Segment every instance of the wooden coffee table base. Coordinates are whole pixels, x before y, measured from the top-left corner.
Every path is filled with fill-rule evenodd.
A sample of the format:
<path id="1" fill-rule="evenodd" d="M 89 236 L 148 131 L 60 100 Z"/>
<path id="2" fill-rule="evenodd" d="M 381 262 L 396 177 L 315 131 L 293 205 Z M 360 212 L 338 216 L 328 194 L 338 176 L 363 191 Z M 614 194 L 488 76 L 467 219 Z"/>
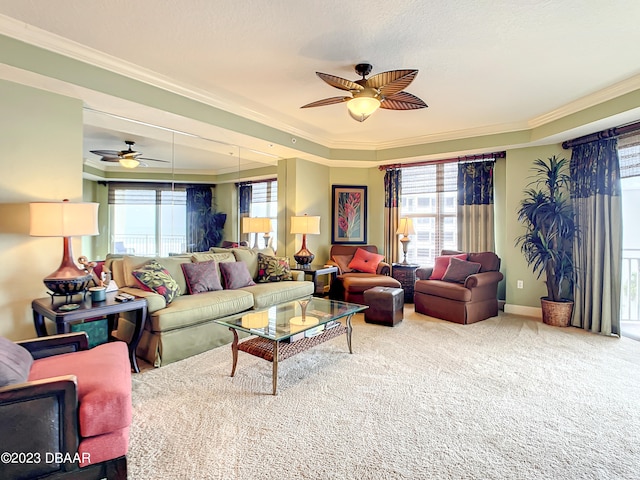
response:
<path id="1" fill-rule="evenodd" d="M 286 359 L 297 354 L 331 339 L 346 333 L 349 351 L 352 355 L 351 335 L 352 331 L 351 322 L 351 314 L 346 319 L 347 326 L 340 325 L 329 329 L 316 336 L 302 339 L 291 343 L 279 342 L 259 337 L 254 337 L 239 344 L 237 330 L 230 328 L 234 336 L 232 345 L 233 363 L 231 377 L 235 375 L 239 350 L 245 352 L 273 363 L 272 383 L 273 389 L 273 395 L 277 395 L 277 379 L 278 365 L 279 361 Z"/>

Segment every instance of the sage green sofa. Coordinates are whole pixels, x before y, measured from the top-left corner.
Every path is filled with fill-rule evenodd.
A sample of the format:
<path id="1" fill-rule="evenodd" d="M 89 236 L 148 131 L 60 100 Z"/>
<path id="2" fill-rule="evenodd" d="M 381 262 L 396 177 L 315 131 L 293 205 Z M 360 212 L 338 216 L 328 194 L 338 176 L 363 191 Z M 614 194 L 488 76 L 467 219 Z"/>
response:
<path id="1" fill-rule="evenodd" d="M 252 277 L 256 280 L 258 272 L 258 251 L 240 247 L 231 249 L 216 249 L 212 251 L 166 257 L 152 257 L 107 255 L 104 268 L 110 272 L 120 290 L 146 299 L 148 303 L 148 318 L 137 351 L 137 356 L 157 367 L 168 364 L 231 342 L 233 337 L 229 329 L 215 323 L 215 319 L 252 309 L 261 309 L 277 304 L 313 295 L 314 283 L 305 280 L 302 272 L 293 271 L 294 281 L 262 283 L 233 290 L 222 290 L 189 295 L 181 264 L 211 260 L 218 262 L 245 262 Z M 131 272 L 153 259 L 164 266 L 179 285 L 181 294 L 168 305 L 162 295 L 142 290 Z M 133 316 L 123 313 L 118 323 L 117 336 L 128 341 L 134 329 Z M 266 254 L 274 254 L 267 248 Z"/>

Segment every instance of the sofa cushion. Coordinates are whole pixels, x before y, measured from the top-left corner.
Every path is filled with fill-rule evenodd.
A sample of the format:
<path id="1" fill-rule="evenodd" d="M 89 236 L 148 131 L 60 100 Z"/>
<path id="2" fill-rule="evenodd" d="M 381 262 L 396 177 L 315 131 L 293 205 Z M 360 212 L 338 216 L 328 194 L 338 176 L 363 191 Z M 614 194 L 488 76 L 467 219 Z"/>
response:
<path id="1" fill-rule="evenodd" d="M 73 375 L 77 377 L 77 388 L 79 407 L 79 428 L 81 437 L 88 437 L 112 432 L 130 426 L 132 417 L 131 372 L 127 344 L 123 342 L 110 342 L 88 350 L 52 356 L 34 361 L 29 377 L 29 381 L 39 380 L 56 376 Z"/>
<path id="2" fill-rule="evenodd" d="M 442 278 L 442 280 L 450 282 L 464 283 L 465 279 L 470 275 L 478 273 L 481 267 L 480 263 L 471 262 L 452 257 L 445 273 Z"/>
<path id="3" fill-rule="evenodd" d="M 171 303 L 175 298 L 181 294 L 181 290 L 177 283 L 170 274 L 166 268 L 155 260 L 151 261 L 132 272 L 135 278 L 143 285 L 155 292 L 161 295 L 165 298 L 167 304 Z"/>
<path id="4" fill-rule="evenodd" d="M 441 280 L 445 273 L 449 265 L 451 257 L 454 257 L 463 260 L 467 260 L 467 256 L 466 252 L 461 254 L 453 255 L 444 255 L 436 257 L 432 274 L 429 278 L 431 280 Z"/>
<path id="5" fill-rule="evenodd" d="M 419 293 L 447 298 L 453 300 L 463 302 L 471 301 L 471 290 L 458 283 L 447 282 L 442 280 L 420 280 L 415 282 L 414 287 L 414 295 Z"/>
<path id="6" fill-rule="evenodd" d="M 174 330 L 210 321 L 214 319 L 241 312 L 252 308 L 254 303 L 253 296 L 248 292 L 241 290 L 222 290 L 213 292 L 207 292 L 196 295 L 184 295 L 177 298 L 168 306 L 151 314 L 149 329 L 154 332 Z"/>
<path id="7" fill-rule="evenodd" d="M 189 293 L 193 295 L 210 291 L 222 290 L 222 287 L 219 276 L 218 269 L 214 260 L 195 263 L 185 263 L 181 265 L 184 273 Z"/>
<path id="8" fill-rule="evenodd" d="M 24 382 L 28 379 L 29 372 L 33 362 L 33 358 L 28 350 L 8 339 L 0 336 L 0 387 Z"/>
<path id="9" fill-rule="evenodd" d="M 262 253 L 271 256 L 275 256 L 275 252 L 269 247 L 259 250 L 240 247 L 231 250 L 238 262 L 242 261 L 246 264 L 249 272 L 252 278 L 253 279 L 257 278 L 258 272 L 258 253 Z"/>
<path id="10" fill-rule="evenodd" d="M 382 255 L 358 248 L 352 260 L 349 262 L 348 267 L 353 270 L 365 273 L 370 273 L 375 274 L 379 263 L 384 260 L 384 256 Z"/>
<path id="11" fill-rule="evenodd" d="M 267 308 L 276 304 L 290 301 L 312 295 L 314 292 L 314 286 L 313 282 L 307 281 L 293 281 L 289 282 L 259 283 L 253 286 L 246 287 L 241 289 L 242 291 L 249 292 L 253 295 L 253 309 Z"/>
<path id="12" fill-rule="evenodd" d="M 233 290 L 247 286 L 256 285 L 250 274 L 246 264 L 242 261 L 238 261 L 231 263 L 224 263 L 220 264 L 220 268 L 224 282 L 224 288 Z"/>
<path id="13" fill-rule="evenodd" d="M 278 257 L 266 255 L 262 253 L 258 253 L 258 271 L 256 280 L 258 283 L 275 282 L 285 281 L 293 279 L 290 268 L 288 258 L 284 257 Z"/>

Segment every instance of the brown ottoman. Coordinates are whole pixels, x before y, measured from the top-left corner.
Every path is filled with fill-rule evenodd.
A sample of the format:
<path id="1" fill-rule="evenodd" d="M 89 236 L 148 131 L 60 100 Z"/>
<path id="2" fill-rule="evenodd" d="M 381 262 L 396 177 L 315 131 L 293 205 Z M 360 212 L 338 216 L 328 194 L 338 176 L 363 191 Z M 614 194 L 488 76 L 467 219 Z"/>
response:
<path id="1" fill-rule="evenodd" d="M 365 312 L 365 322 L 370 323 L 380 324 L 388 326 L 394 326 L 403 320 L 404 292 L 402 288 L 382 287 L 375 287 L 364 291 L 364 303 L 370 307 Z"/>

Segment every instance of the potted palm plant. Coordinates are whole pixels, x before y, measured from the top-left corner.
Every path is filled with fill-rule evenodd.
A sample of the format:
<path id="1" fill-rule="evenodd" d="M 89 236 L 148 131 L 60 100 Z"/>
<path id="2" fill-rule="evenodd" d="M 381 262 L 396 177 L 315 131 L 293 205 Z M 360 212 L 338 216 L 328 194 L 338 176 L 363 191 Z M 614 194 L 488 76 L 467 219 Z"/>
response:
<path id="1" fill-rule="evenodd" d="M 546 161 L 539 159 L 534 161 L 532 180 L 525 191 L 518 212 L 518 220 L 526 226 L 526 232 L 516 239 L 516 245 L 520 245 L 526 261 L 539 279 L 544 272 L 547 291 L 547 296 L 541 298 L 543 321 L 548 324 L 558 326 L 569 326 L 573 307 L 571 298 L 574 276 L 574 265 L 572 257 L 572 248 L 575 231 L 574 214 L 568 190 L 570 178 L 567 172 L 568 164 L 566 158 L 558 159 L 555 155 Z"/>

